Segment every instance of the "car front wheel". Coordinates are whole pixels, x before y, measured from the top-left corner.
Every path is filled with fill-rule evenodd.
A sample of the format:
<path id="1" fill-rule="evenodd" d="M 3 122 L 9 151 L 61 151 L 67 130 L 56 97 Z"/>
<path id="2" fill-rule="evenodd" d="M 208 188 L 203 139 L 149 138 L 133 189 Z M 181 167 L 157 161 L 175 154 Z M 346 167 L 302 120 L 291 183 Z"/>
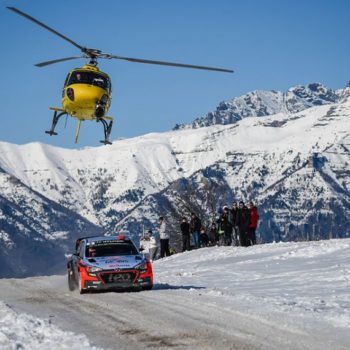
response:
<path id="1" fill-rule="evenodd" d="M 68 270 L 68 287 L 70 291 L 74 291 L 76 288 L 76 283 L 74 277 L 74 273 L 71 267 L 69 267 Z"/>

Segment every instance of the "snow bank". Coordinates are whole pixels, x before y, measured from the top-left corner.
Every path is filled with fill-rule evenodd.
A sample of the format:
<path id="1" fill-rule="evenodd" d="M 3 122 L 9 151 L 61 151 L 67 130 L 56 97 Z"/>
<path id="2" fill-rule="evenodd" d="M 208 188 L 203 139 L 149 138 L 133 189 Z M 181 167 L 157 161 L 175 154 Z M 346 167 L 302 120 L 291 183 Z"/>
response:
<path id="1" fill-rule="evenodd" d="M 48 320 L 42 320 L 26 314 L 18 314 L 3 302 L 0 302 L 0 348 L 3 350 L 36 350 L 59 349 L 63 350 L 80 349 L 93 349 L 97 350 L 97 348 L 91 345 L 85 335 L 79 335 L 69 332 L 64 332 L 54 325 Z"/>
<path id="2" fill-rule="evenodd" d="M 210 247 L 175 255 L 155 262 L 154 267 L 156 279 L 156 288 L 162 289 L 163 284 L 178 287 L 180 292 L 197 294 L 214 298 L 212 302 L 235 309 L 238 303 L 248 309 L 261 310 L 266 314 L 272 314 L 276 312 L 286 312 L 297 317 L 307 324 L 322 322 L 326 327 L 346 329 L 350 327 L 350 239 L 311 242 L 283 243 L 259 245 L 247 248 L 241 247 Z"/>

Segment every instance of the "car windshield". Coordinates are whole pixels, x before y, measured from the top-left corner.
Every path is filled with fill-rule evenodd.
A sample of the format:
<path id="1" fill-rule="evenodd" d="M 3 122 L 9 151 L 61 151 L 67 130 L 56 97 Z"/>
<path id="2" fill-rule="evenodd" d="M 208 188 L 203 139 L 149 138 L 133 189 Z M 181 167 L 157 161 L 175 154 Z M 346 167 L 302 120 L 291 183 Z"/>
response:
<path id="1" fill-rule="evenodd" d="M 73 71 L 71 74 L 67 85 L 76 84 L 85 84 L 94 85 L 102 88 L 108 90 L 110 90 L 110 81 L 107 76 L 94 72 L 86 71 Z"/>
<path id="2" fill-rule="evenodd" d="M 130 255 L 134 255 L 138 254 L 138 252 L 134 245 L 130 242 L 111 242 L 105 243 L 96 242 L 87 246 L 86 251 L 86 257 L 102 257 L 113 256 Z"/>

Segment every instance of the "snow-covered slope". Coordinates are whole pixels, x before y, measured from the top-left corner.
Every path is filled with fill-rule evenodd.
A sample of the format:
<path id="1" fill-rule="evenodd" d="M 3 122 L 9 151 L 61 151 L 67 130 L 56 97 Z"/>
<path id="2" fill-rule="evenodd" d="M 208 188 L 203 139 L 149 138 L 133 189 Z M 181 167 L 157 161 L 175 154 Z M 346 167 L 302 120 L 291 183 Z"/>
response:
<path id="1" fill-rule="evenodd" d="M 136 293 L 98 293 L 87 295 L 67 291 L 66 276 L 56 276 L 21 279 L 1 279 L 0 316 L 0 349 L 23 349 L 66 349 L 71 342 L 71 349 L 87 348 L 93 344 L 100 347 L 114 349 L 118 343 L 118 349 L 235 349 L 286 350 L 348 350 L 350 341 L 350 295 L 348 290 L 350 279 L 350 238 L 326 241 L 268 244 L 246 248 L 240 247 L 212 247 L 174 255 L 154 263 L 155 286 L 152 291 Z M 75 336 L 71 332 L 86 335 Z"/>
<path id="2" fill-rule="evenodd" d="M 337 240 L 310 242 L 267 244 L 255 246 L 248 249 L 243 247 L 212 247 L 172 256 L 154 263 L 158 283 L 168 284 L 172 286 L 194 286 L 193 293 L 217 297 L 217 303 L 229 305 L 231 301 L 241 302 L 245 305 L 250 305 L 255 312 L 257 307 L 267 310 L 285 312 L 289 315 L 299 315 L 305 319 L 316 321 L 325 321 L 332 328 L 338 328 L 344 331 L 350 327 L 350 295 L 347 290 L 350 279 L 350 239 Z M 198 291 L 199 286 L 204 289 Z"/>
<path id="3" fill-rule="evenodd" d="M 229 203 L 234 199 L 253 200 L 258 202 L 262 218 L 259 228 L 260 237 L 265 241 L 331 237 L 345 237 L 349 234 L 350 208 L 350 99 L 347 94 L 347 89 L 336 91 L 337 102 L 331 103 L 331 96 L 325 103 L 294 113 L 288 111 L 262 117 L 252 116 L 228 125 L 217 125 L 196 129 L 190 128 L 162 133 L 156 133 L 125 140 L 115 141 L 112 146 L 69 150 L 36 143 L 19 146 L 0 142 L 0 246 L 5 248 L 12 244 L 13 236 L 27 232 L 20 221 L 24 216 L 32 220 L 31 229 L 48 240 L 58 232 L 67 230 L 67 224 L 75 232 L 96 230 L 96 225 L 111 233 L 125 224 L 137 237 L 143 225 L 147 228 L 156 224 L 159 215 L 167 215 L 175 237 L 178 232 L 178 221 L 181 215 L 188 215 L 190 210 L 198 211 L 205 224 L 209 224 L 218 206 Z M 76 220 L 89 219 L 89 227 L 79 230 L 73 223 L 60 214 L 61 209 L 77 215 Z M 310 85 L 309 90 L 317 93 L 322 102 L 330 95 L 320 87 L 314 88 Z M 271 113 L 278 111 L 270 105 Z M 18 244 L 11 251 L 15 255 Z M 8 228 L 8 222 L 13 222 L 12 227 Z M 53 202 L 57 206 L 53 213 Z M 34 211 L 44 214 L 36 216 Z M 305 104 L 309 101 L 306 93 Z M 40 227 L 36 221 L 40 217 Z"/>

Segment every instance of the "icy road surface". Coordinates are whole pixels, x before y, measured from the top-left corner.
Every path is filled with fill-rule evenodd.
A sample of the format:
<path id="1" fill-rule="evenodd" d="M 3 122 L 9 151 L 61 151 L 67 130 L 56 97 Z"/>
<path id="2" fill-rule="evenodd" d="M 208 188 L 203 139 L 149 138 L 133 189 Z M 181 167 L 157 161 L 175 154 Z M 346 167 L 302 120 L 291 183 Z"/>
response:
<path id="1" fill-rule="evenodd" d="M 76 349 L 97 347 L 107 349 L 245 349 L 350 349 L 350 239 L 314 242 L 269 244 L 247 248 L 221 247 L 206 248 L 177 255 L 155 262 L 155 290 L 145 292 L 121 293 L 114 292 L 83 295 L 67 292 L 66 276 L 57 276 L 20 279 L 0 279 L 1 300 L 0 307 L 0 349 Z"/>

